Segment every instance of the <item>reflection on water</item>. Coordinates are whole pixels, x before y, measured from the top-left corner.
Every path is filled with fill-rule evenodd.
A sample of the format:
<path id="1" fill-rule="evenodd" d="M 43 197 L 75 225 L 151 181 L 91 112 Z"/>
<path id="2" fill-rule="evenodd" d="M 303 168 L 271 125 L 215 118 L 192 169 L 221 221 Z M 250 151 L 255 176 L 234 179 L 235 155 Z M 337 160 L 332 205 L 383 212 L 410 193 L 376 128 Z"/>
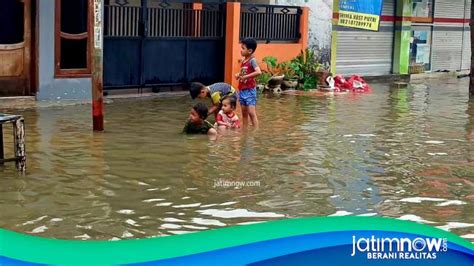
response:
<path id="1" fill-rule="evenodd" d="M 262 96 L 259 107 L 262 127 L 256 132 L 231 133 L 212 142 L 204 136 L 186 136 L 179 134 L 192 102 L 186 97 L 162 98 L 135 100 L 118 100 L 106 106 L 106 133 L 90 132 L 90 105 L 44 108 L 22 111 L 27 127 L 28 173 L 19 177 L 11 163 L 0 169 L 0 227 L 43 236 L 72 239 L 107 239 L 138 238 L 183 233 L 291 217 L 342 215 L 386 216 L 426 223 L 472 238 L 474 233 L 474 102 L 468 102 L 467 81 L 453 80 L 446 84 L 415 85 L 407 89 L 397 89 L 375 84 L 375 93 L 367 95 L 345 95 L 334 97 Z M 7 152 L 11 152 L 11 133 L 6 127 Z M 218 186 L 219 182 L 242 185 Z"/>

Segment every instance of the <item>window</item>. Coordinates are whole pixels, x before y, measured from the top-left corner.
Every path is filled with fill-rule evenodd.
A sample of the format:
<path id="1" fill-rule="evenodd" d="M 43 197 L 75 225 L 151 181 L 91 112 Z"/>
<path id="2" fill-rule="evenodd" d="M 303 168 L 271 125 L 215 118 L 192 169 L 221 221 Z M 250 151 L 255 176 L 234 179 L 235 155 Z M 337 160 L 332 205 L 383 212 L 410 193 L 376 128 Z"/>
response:
<path id="1" fill-rule="evenodd" d="M 23 42 L 24 34 L 24 8 L 23 3 L 18 0 L 2 0 L 1 3 L 2 7 L 0 9 L 0 44 L 17 44 Z"/>
<path id="2" fill-rule="evenodd" d="M 91 11 L 89 5 L 88 0 L 56 0 L 56 21 L 55 29 L 56 33 L 55 46 L 55 67 L 56 77 L 73 77 L 90 76 L 91 72 L 91 59 L 90 55 L 91 43 L 91 28 L 90 21 Z"/>
<path id="3" fill-rule="evenodd" d="M 410 48 L 410 72 L 414 74 L 417 73 L 421 73 L 431 70 L 431 43 L 432 41 L 431 37 L 432 33 L 432 26 L 414 26 L 412 32 Z"/>
<path id="4" fill-rule="evenodd" d="M 432 36 L 433 28 L 434 4 L 434 0 L 413 0 L 412 5 L 413 9 L 411 38 L 410 47 L 410 73 L 414 74 L 417 73 L 423 73 L 427 71 L 431 71 Z"/>
<path id="5" fill-rule="evenodd" d="M 412 22 L 428 23 L 432 23 L 433 21 L 433 0 L 413 0 L 413 15 Z"/>

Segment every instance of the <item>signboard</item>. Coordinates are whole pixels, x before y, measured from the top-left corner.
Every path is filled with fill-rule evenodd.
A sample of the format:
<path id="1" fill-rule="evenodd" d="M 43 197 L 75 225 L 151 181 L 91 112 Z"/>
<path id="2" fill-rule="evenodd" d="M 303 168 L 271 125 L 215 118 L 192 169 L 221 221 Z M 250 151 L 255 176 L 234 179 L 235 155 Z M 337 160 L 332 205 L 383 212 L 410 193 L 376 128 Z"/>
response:
<path id="1" fill-rule="evenodd" d="M 94 0 L 94 48 L 98 49 L 102 49 L 102 0 Z"/>
<path id="2" fill-rule="evenodd" d="M 382 11 L 383 4 L 383 0 L 340 0 L 339 5 L 339 21 L 338 25 L 348 27 L 368 30 L 375 31 L 379 30 L 380 19 Z"/>
<path id="3" fill-rule="evenodd" d="M 469 239 L 464 239 L 450 232 L 413 222 L 377 217 L 346 216 L 344 217 L 318 217 L 299 219 L 289 219 L 186 234 L 163 237 L 156 237 L 124 241 L 113 241 L 107 240 L 95 241 L 62 240 L 41 238 L 0 229 L 0 265 L 159 265 L 163 266 L 188 265 L 229 265 L 236 266 L 259 265 L 287 265 L 296 266 L 311 265 L 392 266 L 396 265 L 415 266 L 425 265 L 434 266 L 472 266 L 474 262 L 474 246 Z"/>

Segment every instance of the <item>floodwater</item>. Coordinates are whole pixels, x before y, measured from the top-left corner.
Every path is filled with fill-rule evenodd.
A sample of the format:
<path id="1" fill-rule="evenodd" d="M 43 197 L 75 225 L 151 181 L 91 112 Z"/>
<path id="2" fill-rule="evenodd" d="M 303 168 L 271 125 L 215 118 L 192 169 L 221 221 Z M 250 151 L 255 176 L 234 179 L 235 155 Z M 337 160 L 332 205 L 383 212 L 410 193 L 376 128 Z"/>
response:
<path id="1" fill-rule="evenodd" d="M 40 108 L 22 111 L 2 110 L 22 114 L 26 117 L 28 168 L 26 175 L 19 175 L 11 162 L 0 168 L 0 227 L 29 234 L 66 239 L 121 239 L 171 235 L 256 222 L 295 217 L 342 215 L 384 216 L 421 222 L 451 231 L 473 241 L 474 235 L 474 101 L 468 102 L 467 80 L 453 80 L 442 82 L 438 80 L 425 85 L 414 85 L 407 89 L 397 89 L 381 84 L 374 84 L 374 92 L 366 95 L 343 95 L 332 97 L 283 96 L 279 97 L 261 96 L 259 104 L 260 130 L 226 135 L 213 142 L 205 136 L 187 136 L 180 134 L 192 102 L 187 96 L 161 98 L 117 100 L 106 106 L 106 132 L 92 134 L 90 127 L 90 105 Z M 10 128 L 5 128 L 7 152 L 11 154 Z"/>

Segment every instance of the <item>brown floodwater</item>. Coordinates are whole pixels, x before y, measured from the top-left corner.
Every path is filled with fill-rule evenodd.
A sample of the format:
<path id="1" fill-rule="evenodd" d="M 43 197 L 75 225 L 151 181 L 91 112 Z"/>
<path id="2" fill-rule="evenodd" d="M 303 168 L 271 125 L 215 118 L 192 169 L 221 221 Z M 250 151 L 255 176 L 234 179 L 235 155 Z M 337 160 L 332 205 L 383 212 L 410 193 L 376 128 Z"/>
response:
<path id="1" fill-rule="evenodd" d="M 26 122 L 28 169 L 25 175 L 18 174 L 11 162 L 0 168 L 0 227 L 39 236 L 69 239 L 122 239 L 170 235 L 285 218 L 338 215 L 384 216 L 426 223 L 451 231 L 468 239 L 474 240 L 474 101 L 469 101 L 467 89 L 468 80 L 439 80 L 405 89 L 396 89 L 383 84 L 374 84 L 374 92 L 366 95 L 345 95 L 322 97 L 292 96 L 261 96 L 259 102 L 260 130 L 228 134 L 213 141 L 204 136 L 188 136 L 180 134 L 192 102 L 187 95 L 138 99 L 116 99 L 106 106 L 106 133 L 91 133 L 90 105 L 44 107 L 28 110 L 0 110 L 25 115 Z M 11 154 L 11 128 L 4 128 L 6 152 Z"/>

